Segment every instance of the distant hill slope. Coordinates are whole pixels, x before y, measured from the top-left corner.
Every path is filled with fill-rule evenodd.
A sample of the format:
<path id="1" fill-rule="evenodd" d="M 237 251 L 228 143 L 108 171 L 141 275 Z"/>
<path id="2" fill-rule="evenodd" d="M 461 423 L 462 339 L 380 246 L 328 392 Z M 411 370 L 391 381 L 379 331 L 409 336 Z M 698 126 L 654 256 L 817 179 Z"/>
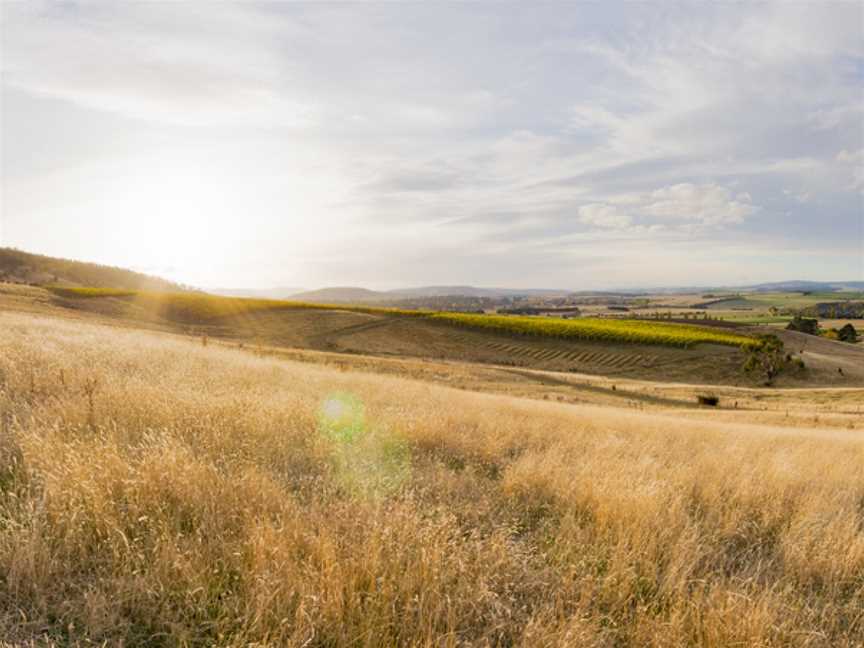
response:
<path id="1" fill-rule="evenodd" d="M 391 298 L 388 293 L 376 291 L 358 287 L 329 287 L 316 290 L 301 292 L 288 296 L 292 300 L 315 303 L 352 303 L 375 302 L 381 301 Z"/>
<path id="2" fill-rule="evenodd" d="M 425 286 L 413 288 L 391 290 L 387 292 L 388 299 L 401 298 L 444 297 L 455 296 L 480 298 L 485 297 L 489 298 L 525 295 L 536 296 L 563 296 L 571 292 L 566 290 L 543 289 L 484 288 L 472 286 Z"/>
<path id="3" fill-rule="evenodd" d="M 482 288 L 471 286 L 423 286 L 411 288 L 376 291 L 358 287 L 331 287 L 289 295 L 292 300 L 327 303 L 349 303 L 396 302 L 400 300 L 435 299 L 449 297 L 472 298 L 490 298 L 525 295 L 538 296 L 565 296 L 569 291 L 561 290 L 538 289 Z"/>
<path id="4" fill-rule="evenodd" d="M 746 290 L 757 292 L 799 292 L 803 291 L 812 292 L 830 292 L 834 291 L 856 289 L 854 290 L 864 289 L 864 281 L 836 281 L 828 282 L 797 280 L 780 282 L 764 283 L 746 287 Z"/>
<path id="5" fill-rule="evenodd" d="M 171 281 L 125 269 L 28 253 L 12 248 L 0 248 L 0 282 L 46 285 L 80 286 L 87 287 L 105 287 L 133 290 L 185 291 L 189 289 Z"/>
<path id="6" fill-rule="evenodd" d="M 266 289 L 223 288 L 222 286 L 215 288 L 206 288 L 204 291 L 210 294 L 222 296 L 251 298 L 264 299 L 286 299 L 303 291 L 302 287 L 277 287 Z"/>

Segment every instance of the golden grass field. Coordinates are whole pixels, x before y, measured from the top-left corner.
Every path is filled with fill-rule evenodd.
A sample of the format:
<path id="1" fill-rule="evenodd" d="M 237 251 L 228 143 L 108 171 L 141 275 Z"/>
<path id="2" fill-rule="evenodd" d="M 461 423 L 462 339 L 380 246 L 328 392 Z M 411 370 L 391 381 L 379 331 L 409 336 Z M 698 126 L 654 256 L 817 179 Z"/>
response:
<path id="1" fill-rule="evenodd" d="M 422 380 L 295 361 L 194 338 L 7 310 L 0 312 L 0 639 L 5 645 L 256 646 L 861 646 L 864 630 L 864 435 L 850 411 L 847 426 L 773 420 L 747 423 L 748 412 L 658 411 L 536 400 L 453 389 Z M 783 397 L 807 403 L 816 391 Z"/>

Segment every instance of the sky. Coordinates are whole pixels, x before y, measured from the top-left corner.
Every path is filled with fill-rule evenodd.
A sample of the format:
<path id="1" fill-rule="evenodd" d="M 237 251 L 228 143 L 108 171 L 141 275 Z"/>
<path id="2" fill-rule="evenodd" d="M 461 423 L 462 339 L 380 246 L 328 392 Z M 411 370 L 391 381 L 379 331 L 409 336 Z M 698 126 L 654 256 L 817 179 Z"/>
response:
<path id="1" fill-rule="evenodd" d="M 864 280 L 864 5 L 858 2 L 763 3 L 464 3 L 50 2 L 2 2 L 0 244 L 39 253 L 128 267 L 201 287 L 263 288 L 356 285 L 379 289 L 446 284 L 583 289 L 660 286 L 733 285 L 789 279 Z"/>

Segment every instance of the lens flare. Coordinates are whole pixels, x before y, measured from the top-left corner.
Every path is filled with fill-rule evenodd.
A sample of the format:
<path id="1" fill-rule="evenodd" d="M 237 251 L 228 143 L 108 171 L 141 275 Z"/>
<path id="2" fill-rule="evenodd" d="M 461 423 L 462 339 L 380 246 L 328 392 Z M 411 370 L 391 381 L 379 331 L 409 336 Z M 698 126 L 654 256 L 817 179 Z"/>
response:
<path id="1" fill-rule="evenodd" d="M 355 395 L 348 393 L 337 393 L 325 398 L 319 410 L 319 429 L 334 441 L 351 444 L 362 436 L 366 430 L 365 411 L 362 401 Z"/>
<path id="2" fill-rule="evenodd" d="M 407 443 L 383 426 L 370 424 L 367 420 L 364 404 L 358 396 L 340 391 L 325 398 L 319 408 L 319 432 L 332 443 L 331 459 L 335 474 L 341 485 L 346 491 L 355 495 L 375 497 L 392 493 L 397 490 L 407 481 L 411 471 L 411 454 Z"/>

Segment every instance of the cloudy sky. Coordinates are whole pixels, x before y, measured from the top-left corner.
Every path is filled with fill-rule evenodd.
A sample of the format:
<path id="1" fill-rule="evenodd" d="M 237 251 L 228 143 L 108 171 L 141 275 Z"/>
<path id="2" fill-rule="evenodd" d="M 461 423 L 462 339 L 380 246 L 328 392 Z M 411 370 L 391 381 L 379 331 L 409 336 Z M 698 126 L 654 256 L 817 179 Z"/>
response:
<path id="1" fill-rule="evenodd" d="M 131 267 L 201 286 L 243 287 L 357 285 L 378 288 L 431 284 L 574 288 L 744 283 L 785 279 L 864 279 L 864 6 L 860 2 L 633 4 L 326 4 L 194 2 L 29 2 L 2 2 L 2 184 L 0 243 L 36 252 Z"/>

